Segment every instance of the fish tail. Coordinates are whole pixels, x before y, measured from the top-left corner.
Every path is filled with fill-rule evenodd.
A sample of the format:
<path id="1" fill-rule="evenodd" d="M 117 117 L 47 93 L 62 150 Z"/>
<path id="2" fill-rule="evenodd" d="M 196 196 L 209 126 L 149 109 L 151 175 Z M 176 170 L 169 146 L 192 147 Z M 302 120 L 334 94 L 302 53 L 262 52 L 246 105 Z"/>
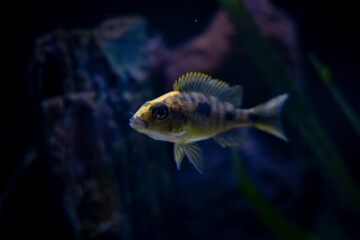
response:
<path id="1" fill-rule="evenodd" d="M 250 112 L 248 116 L 250 122 L 252 122 L 252 126 L 256 128 L 269 133 L 282 139 L 287 142 L 288 140 L 283 130 L 281 120 L 281 116 L 282 108 L 284 104 L 288 97 L 288 94 L 283 94 L 273 98 L 266 102 L 255 107 L 250 109 Z"/>

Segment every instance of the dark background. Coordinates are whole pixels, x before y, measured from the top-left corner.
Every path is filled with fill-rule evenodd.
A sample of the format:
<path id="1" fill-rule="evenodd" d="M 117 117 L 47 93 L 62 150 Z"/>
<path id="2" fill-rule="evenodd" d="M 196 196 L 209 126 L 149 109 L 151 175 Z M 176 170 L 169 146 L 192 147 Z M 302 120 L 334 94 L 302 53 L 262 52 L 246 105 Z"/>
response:
<path id="1" fill-rule="evenodd" d="M 31 147 L 36 146 L 39 139 L 36 127 L 40 120 L 32 107 L 27 94 L 27 68 L 31 57 L 35 39 L 55 29 L 91 28 L 107 17 L 122 14 L 138 14 L 146 17 L 149 21 L 150 33 L 161 32 L 169 46 L 175 46 L 187 40 L 202 31 L 218 7 L 218 1 L 195 1 L 191 0 L 173 1 L 112 1 L 108 0 L 102 1 L 89 0 L 85 1 L 53 0 L 55 1 L 42 1 L 12 2 L 2 6 L 2 87 L 1 102 L 3 106 L 1 138 L 4 144 L 0 170 L 0 192 L 5 189 L 18 162 Z M 316 1 L 303 0 L 289 1 L 278 0 L 272 2 L 288 13 L 298 26 L 301 48 L 305 57 L 307 52 L 313 52 L 332 70 L 335 81 L 340 90 L 358 113 L 360 108 L 359 86 L 358 43 L 359 45 L 358 9 L 354 6 L 342 2 Z M 359 168 L 359 152 L 357 148 L 359 144 L 359 140 L 324 86 L 315 76 L 314 72 L 305 58 L 307 92 L 316 109 L 347 162 L 355 179 L 360 180 L 359 174 L 355 171 Z M 10 208 L 16 209 L 14 217 L 23 216 L 19 223 L 19 230 L 30 233 L 34 233 L 33 225 L 24 223 L 30 223 L 37 218 L 47 219 L 51 213 L 37 209 L 50 209 L 46 200 L 49 195 L 45 191 L 46 178 L 43 174 L 41 165 L 35 161 L 19 180 L 15 190 L 10 198 Z M 29 195 L 29 199 L 23 201 L 15 196 Z M 44 228 L 46 230 L 46 221 L 42 221 Z M 38 202 L 39 197 L 44 201 Z"/>

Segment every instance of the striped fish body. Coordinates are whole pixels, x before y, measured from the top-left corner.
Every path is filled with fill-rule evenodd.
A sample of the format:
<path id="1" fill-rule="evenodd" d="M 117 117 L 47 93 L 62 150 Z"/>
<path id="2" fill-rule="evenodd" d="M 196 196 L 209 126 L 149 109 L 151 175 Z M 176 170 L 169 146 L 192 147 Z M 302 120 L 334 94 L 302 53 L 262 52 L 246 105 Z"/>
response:
<path id="1" fill-rule="evenodd" d="M 219 144 L 224 147 L 238 145 L 241 137 L 240 127 L 245 126 L 250 126 L 264 131 L 274 135 L 286 141 L 287 139 L 282 129 L 280 118 L 282 107 L 288 96 L 287 94 L 283 94 L 253 108 L 247 109 L 243 109 L 239 108 L 242 100 L 242 86 L 231 86 L 221 81 L 213 79 L 205 74 L 197 73 L 189 73 L 175 81 L 174 90 L 142 105 L 130 120 L 130 126 L 139 132 L 147 135 L 156 140 L 168 141 L 175 143 L 174 148 L 174 159 L 179 170 L 183 159 L 186 156 L 199 172 L 202 172 L 203 165 L 202 150 L 196 142 L 205 139 L 212 138 Z"/>
<path id="2" fill-rule="evenodd" d="M 164 96 L 164 102 L 169 108 L 169 114 L 174 118 L 173 125 L 168 130 L 169 133 L 175 133 L 170 135 L 168 141 L 180 143 L 189 143 L 214 137 L 220 133 L 225 132 L 235 127 L 246 126 L 250 126 L 255 118 L 251 118 L 251 114 L 249 110 L 238 108 L 231 103 L 222 101 L 213 96 L 207 96 L 201 93 L 188 91 L 184 92 L 173 91 Z M 181 124 L 186 131 L 187 132 L 180 136 L 176 136 L 177 129 L 182 128 L 176 124 Z"/>

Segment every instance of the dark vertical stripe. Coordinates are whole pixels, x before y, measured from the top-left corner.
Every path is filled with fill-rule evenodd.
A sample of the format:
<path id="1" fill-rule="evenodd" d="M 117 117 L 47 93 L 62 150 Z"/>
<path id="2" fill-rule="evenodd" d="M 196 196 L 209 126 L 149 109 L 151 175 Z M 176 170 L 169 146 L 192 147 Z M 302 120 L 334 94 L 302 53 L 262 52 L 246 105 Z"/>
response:
<path id="1" fill-rule="evenodd" d="M 224 114 L 226 110 L 225 103 L 221 101 L 219 101 L 219 126 L 217 127 L 222 128 L 224 125 Z"/>
<path id="2" fill-rule="evenodd" d="M 225 120 L 228 121 L 234 121 L 235 119 L 235 114 L 231 111 L 226 111 L 225 116 Z"/>
<path id="3" fill-rule="evenodd" d="M 192 103 L 192 107 L 193 107 L 197 105 L 197 98 L 196 93 L 192 92 L 188 92 L 187 95 L 189 99 L 190 99 Z"/>
<path id="4" fill-rule="evenodd" d="M 192 122 L 196 122 L 198 121 L 197 117 L 194 112 L 196 108 L 197 104 L 196 93 L 192 92 L 184 92 L 184 98 L 186 99 L 187 103 L 187 114 L 189 115 L 189 119 L 188 120 Z M 189 101 L 191 102 L 188 102 Z"/>
<path id="5" fill-rule="evenodd" d="M 206 117 L 210 117 L 211 115 L 212 109 L 209 103 L 207 102 L 199 102 L 197 105 L 196 110 L 195 108 L 195 113 Z"/>
<path id="6" fill-rule="evenodd" d="M 212 112 L 210 122 L 211 120 L 210 125 L 210 130 L 212 131 L 216 130 L 217 123 L 218 119 L 218 103 L 217 98 L 213 97 L 208 98 L 210 99 L 211 106 L 212 108 Z"/>
<path id="7" fill-rule="evenodd" d="M 219 129 L 221 125 L 220 126 L 221 122 L 221 106 L 222 108 L 221 104 L 222 102 L 217 99 L 216 104 L 217 112 L 216 110 L 216 115 L 215 128 L 218 129 Z"/>
<path id="8" fill-rule="evenodd" d="M 194 92 L 188 92 L 188 97 L 191 101 L 191 108 L 194 112 L 196 108 L 198 103 L 199 103 L 199 94 L 198 94 Z"/>
<path id="9" fill-rule="evenodd" d="M 181 92 L 182 97 L 183 101 L 187 103 L 187 104 L 190 103 L 189 98 L 188 94 L 189 95 L 187 92 Z"/>

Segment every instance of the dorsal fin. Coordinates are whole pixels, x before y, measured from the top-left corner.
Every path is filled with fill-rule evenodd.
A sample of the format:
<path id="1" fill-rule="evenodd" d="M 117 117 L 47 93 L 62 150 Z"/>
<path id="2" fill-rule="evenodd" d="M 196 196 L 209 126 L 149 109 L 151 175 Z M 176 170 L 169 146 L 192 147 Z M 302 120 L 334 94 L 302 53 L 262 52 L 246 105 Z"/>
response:
<path id="1" fill-rule="evenodd" d="M 195 73 L 191 72 L 184 75 L 177 80 L 174 84 L 174 91 L 192 91 L 201 93 L 208 96 L 215 96 L 220 100 L 230 102 L 236 106 L 240 106 L 242 99 L 242 93 L 243 91 L 241 85 L 229 86 L 228 84 L 217 79 L 213 79 L 209 76 L 205 74 L 201 73 Z"/>

